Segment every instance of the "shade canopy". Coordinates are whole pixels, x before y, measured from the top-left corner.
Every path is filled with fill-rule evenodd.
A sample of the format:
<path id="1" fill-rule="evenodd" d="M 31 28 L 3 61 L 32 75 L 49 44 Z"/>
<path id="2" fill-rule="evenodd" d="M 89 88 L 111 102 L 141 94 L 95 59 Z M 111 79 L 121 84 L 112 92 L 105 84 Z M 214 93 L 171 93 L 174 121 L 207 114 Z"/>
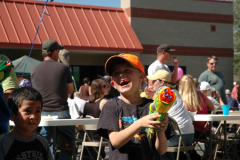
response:
<path id="1" fill-rule="evenodd" d="M 26 78 L 30 78 L 31 77 L 31 73 L 32 69 L 38 65 L 38 64 L 42 62 L 41 61 L 34 59 L 30 57 L 29 58 L 28 60 L 28 56 L 25 55 L 13 61 L 12 62 L 14 66 L 14 69 L 16 73 L 17 77 L 21 77 L 25 67 L 26 66 L 25 73 L 24 71 L 24 76 L 22 77 Z M 26 62 L 27 63 L 27 67 L 26 64 Z"/>

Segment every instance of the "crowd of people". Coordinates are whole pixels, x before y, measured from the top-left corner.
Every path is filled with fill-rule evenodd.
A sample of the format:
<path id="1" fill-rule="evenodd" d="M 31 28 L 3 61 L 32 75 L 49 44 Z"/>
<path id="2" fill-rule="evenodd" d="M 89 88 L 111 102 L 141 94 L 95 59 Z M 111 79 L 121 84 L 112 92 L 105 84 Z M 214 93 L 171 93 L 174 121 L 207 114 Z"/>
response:
<path id="1" fill-rule="evenodd" d="M 229 104 L 232 110 L 238 110 L 240 94 L 239 92 L 240 82 L 237 81 L 231 93 L 229 89 L 224 89 L 225 81 L 223 75 L 217 69 L 219 59 L 215 56 L 211 56 L 207 58 L 207 69 L 200 75 L 198 79 L 183 73 L 183 71 L 179 66 L 179 62 L 177 58 L 172 56 L 176 50 L 165 44 L 161 44 L 157 49 L 157 59 L 149 66 L 146 77 L 143 66 L 137 56 L 125 53 L 112 56 L 106 61 L 105 66 L 106 75 L 99 75 L 91 82 L 88 77 L 83 79 L 83 85 L 79 89 L 74 91 L 74 80 L 69 67 L 70 53 L 63 46 L 58 44 L 54 39 L 48 39 L 42 45 L 42 53 L 44 61 L 32 70 L 31 77 L 31 82 L 28 80 L 22 80 L 18 85 L 14 70 L 1 84 L 1 106 L 8 106 L 11 112 L 11 119 L 15 124 L 14 129 L 1 139 L 2 145 L 0 152 L 0 159 L 23 159 L 29 158 L 52 159 L 53 149 L 48 147 L 53 137 L 53 127 L 42 127 L 39 136 L 34 131 L 38 126 L 42 116 L 56 116 L 60 119 L 78 119 L 89 115 L 99 119 L 98 125 L 95 131 L 91 131 L 90 135 L 94 141 L 99 141 L 101 136 L 109 140 L 109 159 L 151 159 L 160 160 L 175 159 L 174 154 L 167 152 L 167 146 L 178 146 L 180 134 L 176 133 L 168 117 L 171 116 L 177 122 L 186 145 L 191 145 L 195 138 L 199 137 L 200 131 L 210 132 L 211 128 L 205 126 L 206 122 L 202 121 L 197 122 L 192 120 L 190 112 L 196 112 L 196 114 L 208 114 L 217 110 L 221 110 L 223 104 Z M 159 90 L 165 86 L 169 87 L 177 95 L 174 103 L 168 112 L 164 116 L 162 121 L 155 121 L 162 116 L 156 113 L 149 114 L 149 106 L 155 99 Z M 73 130 L 71 126 L 57 126 L 56 131 L 56 142 L 61 147 L 56 159 L 63 160 L 68 160 L 72 159 Z M 166 64 L 172 58 L 174 66 L 173 73 Z M 0 59 L 4 60 L 9 58 L 0 54 Z M 101 155 L 104 159 L 105 156 L 104 149 L 103 147 Z M 79 125 L 75 126 L 81 131 L 83 128 Z M 117 91 L 120 96 L 113 94 Z M 194 155 L 197 160 L 197 153 Z M 8 132 L 6 130 L 0 134 Z"/>

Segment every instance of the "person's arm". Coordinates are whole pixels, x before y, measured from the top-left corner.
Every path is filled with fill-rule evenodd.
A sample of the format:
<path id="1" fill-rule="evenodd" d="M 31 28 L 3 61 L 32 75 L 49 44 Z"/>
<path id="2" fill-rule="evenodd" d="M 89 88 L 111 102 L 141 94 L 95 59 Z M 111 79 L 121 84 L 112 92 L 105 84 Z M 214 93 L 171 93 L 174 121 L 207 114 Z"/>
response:
<path id="1" fill-rule="evenodd" d="M 152 128 L 152 129 L 156 127 L 161 128 L 159 129 L 164 129 L 163 126 L 159 127 L 162 122 L 158 121 L 155 121 L 155 119 L 160 117 L 162 116 L 157 113 L 153 113 L 145 116 L 135 122 L 128 127 L 123 130 L 119 131 L 108 131 L 109 138 L 113 147 L 117 149 L 122 147 L 124 145 L 134 137 L 134 135 L 138 133 L 142 128 Z M 156 125 L 153 125 L 154 124 Z"/>
<path id="2" fill-rule="evenodd" d="M 179 63 L 177 58 L 175 57 L 173 57 L 173 61 L 174 67 L 173 73 L 171 78 L 171 82 L 174 83 L 178 82 L 177 81 L 178 73 L 178 67 Z"/>
<path id="3" fill-rule="evenodd" d="M 88 89 L 89 91 L 89 95 L 93 94 L 91 92 L 91 87 L 90 85 Z"/>
<path id="4" fill-rule="evenodd" d="M 102 99 L 99 105 L 99 108 L 101 111 L 105 103 L 107 103 L 109 101 L 106 99 Z"/>
<path id="5" fill-rule="evenodd" d="M 221 97 L 218 92 L 217 90 L 215 93 L 215 94 L 218 99 L 221 106 L 224 105 L 224 102 L 223 102 Z"/>
<path id="6" fill-rule="evenodd" d="M 71 83 L 67 83 L 67 89 L 68 97 L 71 97 L 72 92 L 73 94 L 74 89 L 73 82 Z"/>
<path id="7" fill-rule="evenodd" d="M 166 127 L 163 129 L 161 130 L 163 131 L 156 131 L 156 137 L 155 146 L 157 150 L 160 155 L 164 154 L 167 150 L 168 144 L 167 139 L 165 135 L 165 131 L 167 128 L 168 121 L 167 120 L 168 114 L 165 114 L 164 120 L 161 122 L 164 123 Z"/>

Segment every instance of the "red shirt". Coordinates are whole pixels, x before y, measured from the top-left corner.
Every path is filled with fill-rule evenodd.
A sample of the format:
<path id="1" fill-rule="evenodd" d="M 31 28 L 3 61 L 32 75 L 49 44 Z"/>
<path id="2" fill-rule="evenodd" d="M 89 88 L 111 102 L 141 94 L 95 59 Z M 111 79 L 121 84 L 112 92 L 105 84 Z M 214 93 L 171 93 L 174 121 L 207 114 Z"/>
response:
<path id="1" fill-rule="evenodd" d="M 201 96 L 203 102 L 202 109 L 204 110 L 200 110 L 199 106 L 197 112 L 196 114 L 208 114 L 208 110 L 207 106 L 206 97 L 202 94 L 204 93 L 199 92 Z M 202 131 L 206 123 L 206 121 L 193 121 L 194 128 L 197 130 Z M 208 125 L 205 130 L 205 131 L 209 131 L 209 125 Z"/>
<path id="2" fill-rule="evenodd" d="M 239 93 L 238 87 L 236 86 L 234 86 L 232 92 L 231 93 L 231 97 L 235 99 L 238 98 L 239 99 L 240 98 Z"/>

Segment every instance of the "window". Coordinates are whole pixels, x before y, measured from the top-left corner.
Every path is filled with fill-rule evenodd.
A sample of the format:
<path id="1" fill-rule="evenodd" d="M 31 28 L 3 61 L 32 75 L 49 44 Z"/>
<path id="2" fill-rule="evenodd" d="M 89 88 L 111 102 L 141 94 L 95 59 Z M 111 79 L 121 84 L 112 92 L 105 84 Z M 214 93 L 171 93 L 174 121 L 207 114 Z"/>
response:
<path id="1" fill-rule="evenodd" d="M 216 32 L 216 25 L 211 25 L 211 32 Z"/>

